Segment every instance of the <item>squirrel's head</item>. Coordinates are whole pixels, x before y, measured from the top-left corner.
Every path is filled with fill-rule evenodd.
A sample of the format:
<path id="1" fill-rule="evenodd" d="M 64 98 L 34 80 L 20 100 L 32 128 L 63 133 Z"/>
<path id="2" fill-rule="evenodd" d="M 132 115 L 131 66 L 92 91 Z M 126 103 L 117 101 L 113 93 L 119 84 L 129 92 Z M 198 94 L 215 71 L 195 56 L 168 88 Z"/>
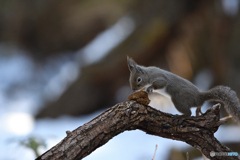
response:
<path id="1" fill-rule="evenodd" d="M 127 57 L 128 69 L 129 67 L 130 72 L 130 76 L 129 80 L 131 88 L 134 91 L 136 91 L 144 89 L 145 85 L 146 87 L 148 83 L 148 76 L 145 71 L 141 66 L 137 65 L 137 63 L 131 58 Z"/>

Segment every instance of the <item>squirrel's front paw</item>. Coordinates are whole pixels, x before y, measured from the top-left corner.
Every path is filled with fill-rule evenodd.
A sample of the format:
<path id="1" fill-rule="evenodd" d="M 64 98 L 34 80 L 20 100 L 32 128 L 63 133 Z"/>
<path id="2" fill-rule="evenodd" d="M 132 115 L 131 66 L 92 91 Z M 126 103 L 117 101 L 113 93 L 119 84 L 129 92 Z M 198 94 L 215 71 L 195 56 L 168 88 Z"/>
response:
<path id="1" fill-rule="evenodd" d="M 148 87 L 146 91 L 148 94 L 153 92 L 153 87 L 151 86 L 149 87 Z"/>

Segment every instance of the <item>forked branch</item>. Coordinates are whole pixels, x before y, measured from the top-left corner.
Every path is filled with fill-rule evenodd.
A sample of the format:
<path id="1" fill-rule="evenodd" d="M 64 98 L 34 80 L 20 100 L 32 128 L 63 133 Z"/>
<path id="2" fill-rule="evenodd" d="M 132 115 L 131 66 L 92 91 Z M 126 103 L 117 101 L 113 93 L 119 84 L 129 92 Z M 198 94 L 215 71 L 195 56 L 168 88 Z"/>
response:
<path id="1" fill-rule="evenodd" d="M 179 140 L 187 143 L 201 151 L 205 156 L 211 159 L 239 159 L 236 157 L 230 157 L 218 156 L 210 157 L 210 151 L 219 152 L 233 152 L 229 148 L 221 144 L 213 135 L 217 130 L 219 126 L 225 122 L 225 121 L 220 120 L 219 113 L 220 109 L 220 105 L 216 105 L 207 110 L 207 112 L 201 116 L 196 117 L 182 118 L 179 116 L 161 112 L 149 106 L 143 105 L 134 101 L 127 101 L 115 105 L 104 112 L 87 123 L 71 132 L 68 132 L 67 136 L 58 144 L 37 158 L 37 160 L 55 160 L 59 159 L 64 160 L 78 160 L 84 158 L 96 149 L 106 143 L 115 136 L 127 130 L 133 130 L 138 129 L 143 131 L 150 135 L 154 135 L 175 140 Z"/>

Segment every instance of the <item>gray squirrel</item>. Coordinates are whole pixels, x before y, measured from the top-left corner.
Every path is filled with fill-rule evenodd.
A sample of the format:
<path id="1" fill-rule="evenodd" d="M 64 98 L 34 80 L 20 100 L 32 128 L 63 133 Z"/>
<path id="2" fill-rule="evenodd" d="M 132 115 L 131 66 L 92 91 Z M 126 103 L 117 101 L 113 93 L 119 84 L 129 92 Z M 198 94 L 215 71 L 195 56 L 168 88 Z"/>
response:
<path id="1" fill-rule="evenodd" d="M 224 106 L 228 113 L 232 116 L 235 121 L 240 122 L 240 111 L 239 100 L 235 92 L 228 87 L 224 86 L 217 86 L 207 91 L 202 92 L 193 84 L 189 81 L 179 76 L 167 71 L 161 69 L 156 67 L 146 67 L 139 65 L 131 58 L 127 57 L 127 61 L 130 72 L 130 76 L 129 80 L 131 88 L 134 91 L 144 90 L 148 93 L 156 92 L 162 94 L 163 96 L 170 97 L 175 107 L 179 112 L 183 113 L 183 117 L 187 117 L 191 116 L 191 112 L 190 107 L 197 107 L 196 113 L 197 115 L 202 114 L 201 109 L 204 102 L 208 100 L 214 100 L 219 101 L 224 104 Z"/>

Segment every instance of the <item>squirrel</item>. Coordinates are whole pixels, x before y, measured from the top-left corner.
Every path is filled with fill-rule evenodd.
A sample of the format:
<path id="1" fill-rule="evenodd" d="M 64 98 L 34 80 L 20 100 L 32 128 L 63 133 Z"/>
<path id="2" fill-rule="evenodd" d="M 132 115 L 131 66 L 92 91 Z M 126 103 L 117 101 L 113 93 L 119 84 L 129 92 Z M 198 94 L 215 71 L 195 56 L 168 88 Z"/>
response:
<path id="1" fill-rule="evenodd" d="M 196 111 L 196 115 L 203 114 L 201 111 L 201 108 L 204 102 L 208 100 L 214 100 L 219 101 L 224 104 L 224 107 L 227 111 L 232 116 L 235 121 L 240 122 L 240 111 L 239 100 L 236 94 L 236 92 L 225 86 L 217 86 L 207 91 L 201 92 L 194 84 L 187 80 L 179 76 L 172 73 L 156 67 L 147 67 L 139 65 L 131 58 L 127 57 L 127 61 L 130 72 L 130 76 L 129 80 L 131 88 L 134 92 L 142 90 L 145 90 L 148 94 L 154 92 L 158 93 L 171 99 L 175 107 L 179 112 L 183 113 L 183 117 L 191 117 L 191 112 L 190 108 L 197 107 Z"/>

